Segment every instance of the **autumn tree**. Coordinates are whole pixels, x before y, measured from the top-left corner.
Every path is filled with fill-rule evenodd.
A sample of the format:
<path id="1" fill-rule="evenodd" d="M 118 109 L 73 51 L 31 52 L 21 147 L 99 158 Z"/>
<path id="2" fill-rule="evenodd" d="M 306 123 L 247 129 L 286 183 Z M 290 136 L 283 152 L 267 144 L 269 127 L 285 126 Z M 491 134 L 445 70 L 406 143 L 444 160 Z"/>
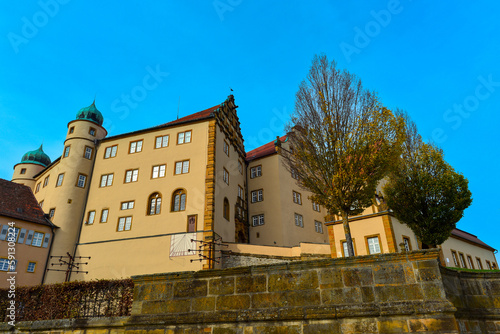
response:
<path id="1" fill-rule="evenodd" d="M 286 167 L 297 175 L 300 186 L 312 192 L 312 200 L 326 208 L 330 214 L 336 214 L 342 217 L 344 230 L 348 247 L 349 256 L 353 256 L 354 252 L 348 220 L 350 216 L 361 214 L 365 208 L 372 205 L 378 182 L 387 174 L 399 154 L 399 147 L 402 140 L 403 120 L 395 117 L 392 112 L 380 104 L 375 93 L 363 88 L 361 80 L 351 73 L 337 69 L 335 61 L 329 62 L 326 56 L 315 56 L 307 78 L 302 82 L 296 95 L 295 110 L 287 129 L 289 133 L 290 150 L 280 150 Z"/>
<path id="2" fill-rule="evenodd" d="M 388 181 L 384 187 L 384 197 L 387 204 L 399 221 L 410 227 L 417 237 L 425 246 L 434 247 L 443 243 L 450 235 L 456 224 L 463 217 L 463 212 L 472 202 L 471 193 L 468 188 L 468 180 L 461 174 L 457 172 L 444 160 L 443 151 L 434 145 L 423 142 L 417 130 L 415 123 L 410 120 L 408 116 L 404 114 L 406 121 L 406 138 L 402 146 L 403 150 L 396 168 L 389 174 Z"/>

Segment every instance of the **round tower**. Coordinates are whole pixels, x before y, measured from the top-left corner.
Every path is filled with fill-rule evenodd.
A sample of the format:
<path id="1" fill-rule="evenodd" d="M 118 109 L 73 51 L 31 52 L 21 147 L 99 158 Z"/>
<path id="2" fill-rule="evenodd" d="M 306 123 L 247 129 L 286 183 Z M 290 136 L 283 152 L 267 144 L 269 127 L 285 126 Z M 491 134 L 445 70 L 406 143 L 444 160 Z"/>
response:
<path id="1" fill-rule="evenodd" d="M 107 131 L 102 127 L 103 117 L 100 111 L 95 107 L 95 100 L 90 106 L 80 109 L 76 115 L 76 119 L 68 122 L 68 129 L 61 157 L 54 172 L 54 176 L 61 180 L 55 188 L 50 200 L 51 206 L 56 208 L 56 213 L 53 220 L 54 224 L 59 227 L 54 242 L 51 255 L 58 256 L 63 256 L 67 253 L 73 254 L 75 248 L 82 222 L 93 170 L 98 141 L 107 135 Z M 53 271 L 48 271 L 45 283 L 61 282 L 66 278 L 64 273 Z"/>
<path id="2" fill-rule="evenodd" d="M 21 162 L 14 166 L 14 171 L 12 179 L 12 182 L 23 184 L 30 187 L 33 191 L 36 181 L 33 177 L 47 167 L 51 163 L 51 159 L 48 155 L 44 153 L 43 148 L 43 144 L 36 150 L 30 151 L 23 155 Z"/>

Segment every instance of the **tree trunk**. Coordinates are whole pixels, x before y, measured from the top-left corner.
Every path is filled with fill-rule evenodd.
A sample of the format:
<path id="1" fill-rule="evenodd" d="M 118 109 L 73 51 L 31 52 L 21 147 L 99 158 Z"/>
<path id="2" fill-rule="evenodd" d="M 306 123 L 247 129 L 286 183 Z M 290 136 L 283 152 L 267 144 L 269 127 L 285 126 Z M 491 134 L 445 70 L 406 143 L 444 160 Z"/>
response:
<path id="1" fill-rule="evenodd" d="M 350 257 L 355 256 L 353 244 L 351 236 L 349 224 L 348 219 L 348 214 L 345 212 L 343 212 L 342 215 L 344 231 L 346 239 L 347 246 L 348 252 L 348 256 Z"/>

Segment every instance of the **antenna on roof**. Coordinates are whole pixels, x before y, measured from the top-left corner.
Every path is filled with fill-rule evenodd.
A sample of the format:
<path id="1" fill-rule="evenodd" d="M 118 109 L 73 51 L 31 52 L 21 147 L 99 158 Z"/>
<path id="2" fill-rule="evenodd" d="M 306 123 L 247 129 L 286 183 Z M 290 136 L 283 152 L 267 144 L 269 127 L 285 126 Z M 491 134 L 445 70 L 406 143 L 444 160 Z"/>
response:
<path id="1" fill-rule="evenodd" d="M 180 101 L 180 97 L 179 95 L 178 106 L 177 115 L 177 119 L 179 119 L 179 115 Z"/>

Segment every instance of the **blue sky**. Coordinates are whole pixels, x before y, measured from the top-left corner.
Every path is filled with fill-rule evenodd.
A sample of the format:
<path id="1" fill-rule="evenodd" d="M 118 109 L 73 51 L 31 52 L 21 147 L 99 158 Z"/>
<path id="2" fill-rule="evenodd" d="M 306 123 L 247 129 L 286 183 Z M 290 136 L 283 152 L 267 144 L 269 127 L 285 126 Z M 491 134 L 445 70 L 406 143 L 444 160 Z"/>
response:
<path id="1" fill-rule="evenodd" d="M 124 2 L 114 1 L 43 0 L 24 2 L 0 2 L 0 178 L 11 179 L 14 166 L 26 151 L 35 149 L 43 142 L 45 151 L 54 160 L 62 153 L 67 123 L 73 119 L 80 108 L 90 105 L 96 95 L 96 105 L 103 115 L 110 136 L 164 123 L 176 118 L 178 106 L 180 117 L 222 103 L 233 88 L 247 151 L 280 136 L 292 110 L 298 85 L 306 77 L 314 54 L 324 53 L 344 68 L 360 77 L 367 88 L 377 91 L 382 103 L 388 107 L 406 109 L 417 124 L 423 137 L 441 146 L 449 163 L 468 178 L 474 200 L 457 227 L 477 235 L 494 248 L 499 249 L 498 227 L 500 212 L 498 202 L 499 176 L 498 131 L 500 99 L 499 22 L 500 3 L 491 0 L 479 3 L 442 1 L 365 1 L 351 2 L 329 1 L 251 1 L 245 0 Z"/>

